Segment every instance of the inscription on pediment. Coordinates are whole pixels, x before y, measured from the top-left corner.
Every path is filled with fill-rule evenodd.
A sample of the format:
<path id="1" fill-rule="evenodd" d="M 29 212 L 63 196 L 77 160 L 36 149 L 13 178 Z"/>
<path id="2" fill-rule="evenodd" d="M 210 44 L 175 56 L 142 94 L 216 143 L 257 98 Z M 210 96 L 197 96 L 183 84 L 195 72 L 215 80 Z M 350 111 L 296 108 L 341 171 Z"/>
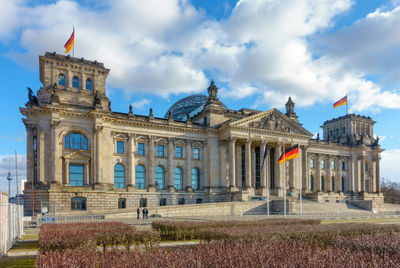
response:
<path id="1" fill-rule="evenodd" d="M 265 117 L 264 117 L 257 121 L 250 122 L 247 127 L 253 128 L 271 130 L 292 133 L 294 132 L 292 126 L 283 120 L 273 114 L 271 114 Z"/>

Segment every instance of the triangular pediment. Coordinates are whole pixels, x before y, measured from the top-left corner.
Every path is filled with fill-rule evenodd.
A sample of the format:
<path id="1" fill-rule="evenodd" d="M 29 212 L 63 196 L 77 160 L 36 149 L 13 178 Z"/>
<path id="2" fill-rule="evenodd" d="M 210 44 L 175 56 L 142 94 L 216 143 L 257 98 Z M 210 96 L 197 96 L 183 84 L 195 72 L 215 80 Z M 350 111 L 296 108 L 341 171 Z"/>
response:
<path id="1" fill-rule="evenodd" d="M 63 156 L 64 160 L 65 159 L 71 160 L 69 159 L 78 160 L 89 160 L 90 158 L 90 157 L 84 154 L 79 151 L 75 151 L 73 152 Z"/>
<path id="2" fill-rule="evenodd" d="M 230 126 L 245 127 L 251 129 L 257 129 L 268 130 L 287 133 L 297 134 L 302 135 L 311 136 L 313 135 L 299 124 L 300 123 L 295 122 L 286 116 L 276 109 L 272 109 L 267 111 L 255 114 L 239 120 L 230 123 Z"/>

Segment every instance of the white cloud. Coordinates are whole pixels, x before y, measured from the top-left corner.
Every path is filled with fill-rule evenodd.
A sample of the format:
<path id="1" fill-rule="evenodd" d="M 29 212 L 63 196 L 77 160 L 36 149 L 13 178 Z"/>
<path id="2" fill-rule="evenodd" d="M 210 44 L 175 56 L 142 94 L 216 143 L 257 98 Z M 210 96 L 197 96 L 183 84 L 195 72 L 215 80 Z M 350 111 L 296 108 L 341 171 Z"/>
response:
<path id="1" fill-rule="evenodd" d="M 132 107 L 135 109 L 139 109 L 140 110 L 142 109 L 150 103 L 151 102 L 147 99 L 142 99 L 142 100 L 135 102 L 132 103 Z"/>
<path id="2" fill-rule="evenodd" d="M 399 182 L 400 184 L 400 171 L 398 163 L 400 162 L 400 149 L 394 149 L 390 150 L 386 150 L 381 154 L 382 158 L 380 163 L 381 177 L 386 178 L 392 181 Z"/>
<path id="3" fill-rule="evenodd" d="M 71 31 L 71 25 L 75 24 L 76 31 L 75 56 L 101 60 L 111 71 L 108 83 L 114 87 L 123 89 L 125 93 L 148 92 L 166 97 L 171 94 L 201 92 L 209 85 L 204 70 L 211 72 L 216 80 L 225 83 L 221 92 L 225 97 L 240 98 L 255 95 L 260 96 L 254 105 L 262 107 L 268 105 L 281 107 L 290 94 L 298 106 L 308 106 L 320 101 L 334 101 L 348 93 L 352 111 L 377 110 L 383 107 L 390 108 L 400 108 L 400 96 L 397 89 L 383 90 L 380 81 L 371 81 L 367 75 L 379 75 L 382 81 L 400 82 L 400 27 L 400 8 L 380 9 L 355 23 L 334 33 L 323 33 L 334 25 L 335 16 L 348 11 L 353 4 L 352 0 L 280 0 L 240 0 L 229 17 L 218 22 L 209 18 L 201 11 L 196 10 L 188 0 L 151 0 L 139 2 L 127 0 L 104 0 L 100 8 L 95 11 L 73 0 L 61 0 L 52 4 L 28 5 L 21 0 L 16 2 L 5 0 L 11 14 L 5 14 L 9 28 L 0 30 L 0 41 L 8 41 L 12 31 L 26 52 L 10 51 L 7 55 L 22 63 L 37 67 L 37 55 L 49 51 L 63 52 L 63 45 Z M 310 43 L 319 35 L 318 44 Z M 319 57 L 314 57 L 317 50 Z"/>

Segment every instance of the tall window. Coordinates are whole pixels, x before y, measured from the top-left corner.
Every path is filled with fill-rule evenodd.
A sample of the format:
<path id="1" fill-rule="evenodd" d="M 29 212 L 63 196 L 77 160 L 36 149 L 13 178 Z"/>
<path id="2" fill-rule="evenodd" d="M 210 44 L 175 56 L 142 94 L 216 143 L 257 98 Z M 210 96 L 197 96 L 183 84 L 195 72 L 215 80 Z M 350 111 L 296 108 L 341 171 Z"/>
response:
<path id="1" fill-rule="evenodd" d="M 164 145 L 157 145 L 157 156 L 162 157 L 164 157 Z"/>
<path id="2" fill-rule="evenodd" d="M 331 164 L 331 169 L 336 169 L 336 165 L 335 161 L 332 161 Z"/>
<path id="3" fill-rule="evenodd" d="M 93 85 L 92 80 L 88 78 L 86 81 L 86 89 L 89 90 L 93 90 Z"/>
<path id="4" fill-rule="evenodd" d="M 60 73 L 58 76 L 58 85 L 65 86 L 66 83 L 64 74 Z"/>
<path id="5" fill-rule="evenodd" d="M 325 185 L 324 176 L 321 176 L 321 191 L 324 192 L 325 192 Z"/>
<path id="6" fill-rule="evenodd" d="M 159 203 L 160 206 L 166 206 L 167 205 L 167 201 L 166 198 L 160 198 Z"/>
<path id="7" fill-rule="evenodd" d="M 193 159 L 199 160 L 200 158 L 200 149 L 198 148 L 193 148 Z"/>
<path id="8" fill-rule="evenodd" d="M 145 169 L 143 165 L 137 165 L 135 171 L 135 180 L 136 188 L 143 189 L 145 188 Z"/>
<path id="9" fill-rule="evenodd" d="M 192 171 L 192 186 L 193 190 L 199 190 L 200 188 L 200 172 L 198 168 L 193 168 Z"/>
<path id="10" fill-rule="evenodd" d="M 115 188 L 125 188 L 125 167 L 121 164 L 116 164 L 114 167 L 114 184 Z"/>
<path id="11" fill-rule="evenodd" d="M 346 170 L 346 163 L 344 162 L 342 162 L 342 169 L 343 171 Z"/>
<path id="12" fill-rule="evenodd" d="M 341 179 L 341 190 L 344 194 L 345 190 L 345 180 L 343 176 Z"/>
<path id="13" fill-rule="evenodd" d="M 157 189 L 164 189 L 165 187 L 165 172 L 163 167 L 159 166 L 157 166 L 155 170 L 155 182 L 157 186 Z"/>
<path id="14" fill-rule="evenodd" d="M 246 174 L 245 157 L 245 145 L 242 145 L 241 150 L 241 175 L 242 183 L 242 187 L 243 189 L 246 185 L 246 176 L 245 172 Z"/>
<path id="15" fill-rule="evenodd" d="M 335 192 L 335 182 L 334 177 L 331 178 L 332 192 Z"/>
<path id="16" fill-rule="evenodd" d="M 325 160 L 321 160 L 321 168 L 324 169 L 325 169 Z"/>
<path id="17" fill-rule="evenodd" d="M 313 191 L 314 191 L 314 180 L 313 175 L 310 175 L 310 190 Z"/>
<path id="18" fill-rule="evenodd" d="M 310 159 L 310 168 L 314 168 L 315 166 L 315 164 L 313 163 L 315 163 L 314 160 L 315 159 Z"/>
<path id="19" fill-rule="evenodd" d="M 144 143 L 138 143 L 138 155 L 145 155 L 145 150 Z"/>
<path id="20" fill-rule="evenodd" d="M 86 198 L 84 197 L 72 197 L 71 200 L 71 210 L 86 210 Z"/>
<path id="21" fill-rule="evenodd" d="M 117 146 L 117 154 L 124 154 L 124 142 L 122 141 L 117 141 L 116 146 L 117 144 L 116 148 Z"/>
<path id="22" fill-rule="evenodd" d="M 180 190 L 182 190 L 183 186 L 183 178 L 182 173 L 183 173 L 181 168 L 180 167 L 176 167 L 174 170 L 174 185 L 175 189 Z"/>
<path id="23" fill-rule="evenodd" d="M 84 167 L 83 165 L 71 164 L 69 166 L 69 176 L 70 186 L 83 186 L 84 182 Z"/>
<path id="24" fill-rule="evenodd" d="M 72 80 L 72 87 L 77 88 L 79 88 L 79 78 L 76 76 L 74 76 Z"/>
<path id="25" fill-rule="evenodd" d="M 179 198 L 178 201 L 178 205 L 184 205 L 185 203 L 185 199 L 183 198 Z"/>
<path id="26" fill-rule="evenodd" d="M 182 147 L 180 146 L 176 146 L 176 158 L 182 158 L 183 157 L 182 154 Z"/>
<path id="27" fill-rule="evenodd" d="M 65 143 L 64 145 L 65 149 L 88 150 L 88 141 L 86 137 L 80 133 L 71 133 L 65 136 Z"/>

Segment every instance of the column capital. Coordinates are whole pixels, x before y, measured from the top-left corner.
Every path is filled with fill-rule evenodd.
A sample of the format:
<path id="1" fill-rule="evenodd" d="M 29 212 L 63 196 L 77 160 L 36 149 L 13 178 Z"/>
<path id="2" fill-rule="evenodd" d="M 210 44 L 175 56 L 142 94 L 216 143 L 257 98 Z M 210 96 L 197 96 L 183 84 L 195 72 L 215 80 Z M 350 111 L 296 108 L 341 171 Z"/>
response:
<path id="1" fill-rule="evenodd" d="M 237 141 L 237 137 L 230 137 L 229 139 L 228 137 L 228 141 L 231 143 L 235 143 Z"/>

